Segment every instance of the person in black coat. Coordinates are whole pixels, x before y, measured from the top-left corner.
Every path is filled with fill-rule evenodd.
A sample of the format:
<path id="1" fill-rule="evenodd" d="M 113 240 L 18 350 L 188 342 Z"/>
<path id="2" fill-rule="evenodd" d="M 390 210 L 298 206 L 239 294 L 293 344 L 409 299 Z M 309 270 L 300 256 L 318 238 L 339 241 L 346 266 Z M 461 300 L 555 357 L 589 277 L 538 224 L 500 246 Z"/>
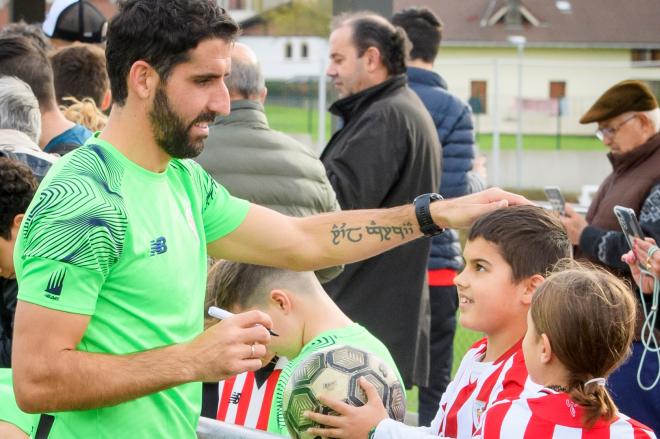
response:
<path id="1" fill-rule="evenodd" d="M 373 14 L 363 13 L 337 17 L 330 39 L 330 64 L 327 71 L 341 98 L 331 106 L 330 111 L 342 119 L 343 127 L 332 136 L 321 157 L 342 210 L 387 207 L 412 202 L 416 195 L 437 190 L 440 179 L 440 146 L 433 122 L 417 95 L 408 88 L 405 73 L 406 41 L 404 31 L 396 28 L 384 18 Z M 420 324 L 420 311 L 430 239 L 422 239 L 361 262 L 346 265 L 344 272 L 325 286 L 329 294 L 346 314 L 381 339 L 390 350 L 407 386 L 427 383 L 428 345 L 417 347 Z M 378 229 L 382 240 L 402 239 L 391 230 Z M 414 377 L 417 367 L 425 373 Z"/>
<path id="2" fill-rule="evenodd" d="M 447 85 L 443 78 L 432 69 L 441 42 L 442 22 L 429 8 L 411 7 L 396 13 L 391 20 L 393 24 L 403 28 L 412 44 L 410 58 L 407 63 L 407 74 L 410 87 L 420 98 L 431 115 L 436 127 L 438 137 L 442 145 L 442 175 L 439 192 L 445 198 L 454 198 L 485 189 L 485 182 L 481 176 L 473 171 L 475 155 L 474 133 L 470 107 L 457 97 L 447 91 Z M 419 387 L 419 425 L 429 425 L 435 416 L 440 399 L 450 380 L 453 356 L 453 342 L 456 329 L 456 314 L 458 306 L 457 291 L 453 279 L 464 266 L 457 231 L 449 230 L 433 238 L 428 266 L 429 295 L 431 311 L 430 350 L 431 357 L 428 387 Z"/>

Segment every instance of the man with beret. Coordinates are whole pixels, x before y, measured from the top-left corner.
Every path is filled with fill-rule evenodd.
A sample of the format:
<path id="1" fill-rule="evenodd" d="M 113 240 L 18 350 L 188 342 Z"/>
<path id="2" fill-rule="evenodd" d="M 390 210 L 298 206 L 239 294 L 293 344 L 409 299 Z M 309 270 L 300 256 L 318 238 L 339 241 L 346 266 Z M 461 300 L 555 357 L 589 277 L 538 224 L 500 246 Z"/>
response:
<path id="1" fill-rule="evenodd" d="M 619 83 L 607 90 L 580 119 L 580 124 L 599 123 L 595 134 L 610 150 L 608 156 L 613 168 L 612 173 L 603 181 L 590 206 L 585 220 L 566 204 L 566 216 L 561 218 L 573 243 L 577 248 L 576 256 L 584 257 L 625 278 L 631 278 L 628 268 L 621 260 L 621 255 L 630 250 L 613 211 L 615 205 L 629 207 L 635 211 L 645 235 L 660 241 L 660 110 L 656 99 L 645 83 L 638 81 L 628 80 Z M 656 431 L 660 431 L 660 386 L 648 392 L 637 385 L 637 374 L 644 348 L 640 340 L 633 344 L 633 357 L 608 379 L 608 386 L 620 410 L 648 425 Z M 646 386 L 651 385 L 656 378 L 657 364 L 656 355 L 652 354 L 644 364 L 641 373 L 641 381 Z"/>

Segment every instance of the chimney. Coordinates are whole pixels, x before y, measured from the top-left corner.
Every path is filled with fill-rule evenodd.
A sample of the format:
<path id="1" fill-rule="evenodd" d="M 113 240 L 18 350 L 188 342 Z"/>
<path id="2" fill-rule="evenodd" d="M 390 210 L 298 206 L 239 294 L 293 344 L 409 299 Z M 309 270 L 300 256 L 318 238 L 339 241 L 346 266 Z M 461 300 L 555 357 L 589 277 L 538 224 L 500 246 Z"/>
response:
<path id="1" fill-rule="evenodd" d="M 507 10 L 505 18 L 506 27 L 509 29 L 522 29 L 522 14 L 520 9 L 521 7 L 521 0 L 507 0 Z"/>

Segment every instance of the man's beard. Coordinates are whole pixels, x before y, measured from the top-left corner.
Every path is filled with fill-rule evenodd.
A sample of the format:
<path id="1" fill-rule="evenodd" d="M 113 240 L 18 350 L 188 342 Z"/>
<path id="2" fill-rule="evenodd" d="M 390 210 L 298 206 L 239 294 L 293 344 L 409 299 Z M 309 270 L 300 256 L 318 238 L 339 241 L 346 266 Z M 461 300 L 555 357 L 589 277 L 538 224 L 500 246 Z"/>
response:
<path id="1" fill-rule="evenodd" d="M 175 158 L 192 158 L 198 156 L 202 151 L 204 147 L 204 137 L 196 140 L 190 138 L 190 131 L 195 124 L 203 122 L 212 123 L 215 118 L 215 113 L 211 112 L 203 112 L 188 125 L 172 110 L 163 86 L 159 86 L 155 95 L 152 108 L 149 113 L 149 117 L 151 122 L 155 140 L 158 145 L 169 155 Z"/>

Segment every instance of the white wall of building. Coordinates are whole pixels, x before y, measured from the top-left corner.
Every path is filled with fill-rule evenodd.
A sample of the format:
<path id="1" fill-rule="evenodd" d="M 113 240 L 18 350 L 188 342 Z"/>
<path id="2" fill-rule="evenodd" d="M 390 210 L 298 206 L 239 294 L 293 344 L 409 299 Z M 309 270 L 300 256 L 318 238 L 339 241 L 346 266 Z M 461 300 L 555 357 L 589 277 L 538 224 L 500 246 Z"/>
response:
<path id="1" fill-rule="evenodd" d="M 240 41 L 254 50 L 260 62 L 266 80 L 288 80 L 298 77 L 317 77 L 321 74 L 324 74 L 323 70 L 328 54 L 328 40 L 318 37 L 301 37 L 297 36 L 283 37 L 251 36 L 240 37 Z M 307 45 L 307 56 L 304 56 L 304 45 Z"/>
<path id="2" fill-rule="evenodd" d="M 578 123 L 580 117 L 607 88 L 622 80 L 633 79 L 660 81 L 660 67 L 632 67 L 629 49 L 558 49 L 526 48 L 522 55 L 523 99 L 540 102 L 550 98 L 550 81 L 566 81 L 566 111 L 561 121 L 561 133 L 566 134 L 592 134 L 595 129 L 595 124 L 585 126 Z M 480 132 L 491 132 L 493 128 L 492 114 L 494 110 L 496 58 L 499 62 L 499 96 L 500 130 L 504 133 L 515 133 L 517 128 L 518 56 L 516 48 L 476 48 L 442 47 L 434 67 L 446 80 L 451 92 L 467 101 L 470 96 L 471 81 L 482 80 L 487 81 L 487 113 L 479 117 Z M 545 111 L 525 111 L 523 115 L 523 133 L 554 134 L 557 129 L 557 117 Z"/>

